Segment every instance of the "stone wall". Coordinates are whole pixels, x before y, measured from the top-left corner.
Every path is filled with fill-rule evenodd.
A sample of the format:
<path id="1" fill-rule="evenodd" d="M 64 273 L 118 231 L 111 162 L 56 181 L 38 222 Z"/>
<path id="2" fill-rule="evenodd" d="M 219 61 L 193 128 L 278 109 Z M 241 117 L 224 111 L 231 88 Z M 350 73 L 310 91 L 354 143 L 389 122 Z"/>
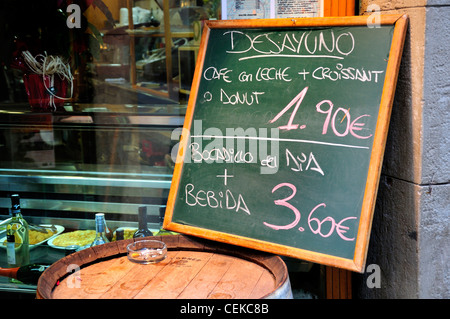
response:
<path id="1" fill-rule="evenodd" d="M 449 263 L 450 259 L 450 140 L 448 132 L 450 127 L 450 41 L 446 40 L 450 33 L 450 4 L 448 0 L 360 0 L 360 14 L 373 14 L 367 12 L 367 7 L 372 4 L 377 5 L 382 14 L 391 14 L 406 13 L 409 17 L 409 24 L 393 108 L 377 202 L 369 247 L 367 265 L 378 264 L 381 273 L 380 288 L 369 288 L 367 282 L 372 273 L 354 276 L 355 288 L 355 296 L 359 298 L 450 298 Z"/>

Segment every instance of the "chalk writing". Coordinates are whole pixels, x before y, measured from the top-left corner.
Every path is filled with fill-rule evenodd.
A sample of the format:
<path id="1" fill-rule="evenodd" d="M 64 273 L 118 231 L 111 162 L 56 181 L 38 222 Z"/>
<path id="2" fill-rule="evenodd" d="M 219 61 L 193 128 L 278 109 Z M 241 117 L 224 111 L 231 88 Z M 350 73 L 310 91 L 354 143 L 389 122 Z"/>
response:
<path id="1" fill-rule="evenodd" d="M 215 192 L 211 190 L 195 190 L 194 184 L 190 183 L 185 186 L 185 203 L 190 206 L 195 206 L 208 207 L 214 209 L 234 210 L 236 212 L 241 211 L 249 215 L 251 214 L 248 208 L 242 195 L 240 194 L 233 194 L 231 190 L 227 189 L 224 191 Z"/>
<path id="2" fill-rule="evenodd" d="M 255 75 L 246 71 L 243 71 L 239 74 L 238 79 L 241 82 L 252 82 L 254 78 L 256 81 L 274 81 L 272 80 L 280 81 L 289 82 L 293 81 L 288 71 L 290 67 L 283 68 L 267 67 L 259 67 L 256 72 Z"/>
<path id="3" fill-rule="evenodd" d="M 289 104 L 272 119 L 268 122 L 273 123 L 274 123 L 295 104 L 295 106 L 287 124 L 288 125 L 279 126 L 280 129 L 284 129 L 288 130 L 297 129 L 299 126 L 299 124 L 292 124 L 294 118 L 303 99 L 306 94 L 308 87 L 305 87 Z M 306 127 L 304 125 L 300 127 L 302 128 Z"/>
<path id="4" fill-rule="evenodd" d="M 261 161 L 261 166 L 266 166 L 270 168 L 276 168 L 277 166 L 277 157 L 275 156 L 270 156 L 270 155 Z"/>
<path id="5" fill-rule="evenodd" d="M 321 66 L 313 70 L 311 75 L 313 79 L 320 80 L 330 80 L 334 82 L 340 80 L 353 80 L 363 82 L 373 82 L 378 83 L 380 74 L 384 73 L 384 71 L 370 70 L 364 70 L 364 68 L 346 67 L 344 68 L 343 64 L 337 63 L 335 69 Z M 297 74 L 303 75 L 305 74 L 304 71 Z"/>
<path id="6" fill-rule="evenodd" d="M 323 171 L 317 162 L 313 153 L 311 151 L 307 159 L 305 154 L 302 152 L 300 156 L 294 156 L 288 148 L 286 148 L 286 166 L 289 167 L 291 161 L 294 166 L 295 167 L 291 167 L 291 170 L 296 172 L 303 171 L 303 165 L 306 161 L 307 163 L 304 170 L 306 171 L 309 170 L 317 171 L 319 174 L 324 175 Z"/>
<path id="7" fill-rule="evenodd" d="M 293 81 L 292 80 L 292 78 L 290 78 L 288 73 L 287 72 L 290 68 L 291 67 L 287 67 L 283 69 L 282 68 L 268 67 L 263 68 L 259 67 L 256 73 L 256 81 L 264 81 L 277 80 L 281 80 L 287 82 Z"/>
<path id="8" fill-rule="evenodd" d="M 204 79 L 209 80 L 207 81 L 216 80 L 221 80 L 221 79 L 226 82 L 230 83 L 231 81 L 229 77 L 231 76 L 227 74 L 233 71 L 226 68 L 218 69 L 212 66 L 206 69 L 203 74 Z"/>
<path id="9" fill-rule="evenodd" d="M 224 178 L 224 184 L 226 187 L 227 183 L 228 178 L 231 178 L 235 176 L 233 175 L 228 175 L 227 169 L 225 169 L 223 175 L 219 175 L 215 176 L 218 177 Z"/>
<path id="10" fill-rule="evenodd" d="M 200 145 L 194 142 L 190 144 L 191 155 L 194 162 L 203 162 L 201 161 L 209 162 L 223 163 L 221 162 L 230 163 L 250 163 L 254 162 L 254 157 L 251 152 L 244 152 L 243 150 L 239 150 L 235 152 L 235 150 L 231 148 L 228 149 L 224 147 L 220 148 L 216 148 L 200 150 Z"/>
<path id="11" fill-rule="evenodd" d="M 345 237 L 344 234 L 350 229 L 348 226 L 344 226 L 341 224 L 347 221 L 356 219 L 356 217 L 352 216 L 344 218 L 337 224 L 333 217 L 328 216 L 321 220 L 317 218 L 312 216 L 318 208 L 322 207 L 326 207 L 325 203 L 321 203 L 315 207 L 311 211 L 308 217 L 308 225 L 311 230 L 314 234 L 318 234 L 323 237 L 329 237 L 335 229 L 339 237 L 345 241 L 354 241 L 355 239 L 354 237 L 352 238 Z M 329 222 L 331 225 L 328 233 L 324 234 L 322 232 L 322 226 L 325 222 Z M 313 228 L 313 222 L 317 223 L 316 224 L 316 229 Z"/>
<path id="12" fill-rule="evenodd" d="M 325 58 L 342 59 L 353 52 L 355 45 L 355 40 L 352 32 L 342 32 L 336 36 L 333 30 L 322 31 L 312 35 L 312 31 L 279 33 L 272 32 L 253 35 L 236 30 L 224 32 L 223 36 L 227 36 L 229 47 L 226 53 L 237 54 L 242 54 L 246 53 L 246 56 L 239 59 L 240 61 L 249 59 L 265 57 L 296 57 L 303 58 L 308 57 Z"/>
<path id="13" fill-rule="evenodd" d="M 326 207 L 326 203 L 320 203 L 311 210 L 309 214 L 307 223 L 308 227 L 312 233 L 320 235 L 322 237 L 326 238 L 332 235 L 335 230 L 338 236 L 345 241 L 354 241 L 356 238 L 349 238 L 343 235 L 349 230 L 349 226 L 343 226 L 342 224 L 349 220 L 356 219 L 356 217 L 347 217 L 343 219 L 338 223 L 330 216 L 328 216 L 321 220 L 312 216 L 319 207 Z M 301 219 L 301 212 L 293 205 L 289 201 L 294 198 L 297 192 L 297 188 L 291 183 L 281 183 L 272 188 L 272 193 L 283 187 L 287 187 L 291 190 L 291 194 L 284 198 L 275 200 L 274 203 L 279 206 L 285 207 L 292 211 L 295 217 L 293 221 L 286 225 L 276 225 L 265 222 L 262 223 L 268 227 L 275 230 L 288 230 L 297 227 Z M 329 222 L 331 225 L 327 233 L 322 233 L 322 226 L 325 222 Z M 301 232 L 305 231 L 305 227 L 300 227 L 297 229 Z"/>
<path id="14" fill-rule="evenodd" d="M 316 105 L 316 110 L 321 113 L 328 114 L 324 122 L 323 126 L 322 135 L 327 134 L 328 127 L 331 126 L 333 133 L 337 136 L 342 137 L 347 136 L 349 132 L 353 136 L 359 139 L 366 139 L 370 138 L 373 134 L 369 134 L 368 136 L 360 136 L 354 132 L 363 130 L 365 123 L 357 122 L 361 119 L 365 117 L 369 117 L 371 115 L 366 114 L 358 116 L 357 118 L 351 121 L 350 111 L 344 108 L 338 108 L 333 114 L 333 108 L 334 106 L 332 102 L 328 100 L 323 100 Z M 341 121 L 345 120 L 346 124 L 343 132 L 339 132 L 336 126 L 336 119 L 339 112 L 345 113 Z M 328 104 L 329 108 L 326 110 L 324 110 L 320 107 L 324 104 Z M 331 118 L 331 124 L 329 123 Z"/>
<path id="15" fill-rule="evenodd" d="M 339 137 L 345 137 L 349 133 L 354 137 L 358 139 L 365 139 L 370 138 L 372 134 L 365 136 L 358 135 L 355 131 L 360 131 L 364 129 L 365 123 L 360 121 L 365 117 L 371 116 L 367 114 L 360 115 L 351 122 L 351 117 L 348 109 L 342 108 L 338 108 L 333 114 L 333 103 L 329 100 L 323 100 L 316 105 L 317 112 L 328 115 L 327 116 L 324 121 L 322 132 L 323 135 L 327 134 L 328 128 L 330 125 L 334 134 Z M 277 121 L 295 104 L 295 106 L 290 116 L 287 124 L 285 125 L 278 126 L 279 129 L 285 130 L 304 129 L 306 128 L 306 124 L 301 125 L 299 124 L 293 124 L 294 119 L 305 96 L 308 89 L 308 87 L 306 87 L 293 99 L 273 118 L 268 122 L 273 123 Z M 344 114 L 340 123 L 342 123 L 345 119 L 344 132 L 339 132 L 335 122 L 340 112 L 344 113 Z M 324 110 L 321 106 L 328 103 L 328 109 Z"/>
<path id="16" fill-rule="evenodd" d="M 246 92 L 226 93 L 225 90 L 221 89 L 220 92 L 220 100 L 224 105 L 229 104 L 233 105 L 238 104 L 242 104 L 251 105 L 254 103 L 259 104 L 259 95 L 261 95 L 265 93 L 263 92 Z"/>

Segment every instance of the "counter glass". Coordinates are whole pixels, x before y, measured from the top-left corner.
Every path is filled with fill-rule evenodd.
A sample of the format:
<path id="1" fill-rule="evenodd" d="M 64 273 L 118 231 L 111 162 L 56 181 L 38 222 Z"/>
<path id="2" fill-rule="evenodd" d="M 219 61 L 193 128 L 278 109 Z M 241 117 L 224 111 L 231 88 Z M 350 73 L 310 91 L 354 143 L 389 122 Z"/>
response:
<path id="1" fill-rule="evenodd" d="M 154 233 L 160 230 L 174 165 L 171 154 L 177 148 L 177 129 L 183 125 L 185 110 L 184 105 L 97 105 L 65 104 L 63 109 L 52 112 L 32 111 L 27 104 L 3 104 L 0 113 L 0 206 L 2 219 L 8 218 L 11 193 L 20 194 L 23 215 L 29 223 L 61 225 L 65 231 L 95 229 L 94 221 L 96 213 L 104 213 L 111 232 L 120 227 L 137 228 L 139 207 L 146 206 L 148 226 Z M 31 250 L 32 262 L 52 262 L 64 255 L 64 251 L 52 249 L 47 243 Z M 0 253 L 0 266 L 7 267 L 4 249 Z"/>
<path id="2" fill-rule="evenodd" d="M 112 0 L 84 1 L 51 1 L 43 0 L 27 1 L 19 6 L 14 0 L 5 0 L 0 2 L 0 42 L 0 176 L 0 223 L 9 217 L 11 204 L 10 195 L 20 194 L 22 213 L 28 223 L 59 226 L 66 233 L 78 230 L 95 230 L 95 213 L 103 213 L 112 236 L 117 228 L 126 228 L 125 238 L 138 226 L 138 210 L 146 207 L 148 228 L 155 233 L 160 231 L 172 178 L 174 163 L 171 154 L 176 151 L 179 135 L 176 130 L 183 125 L 196 56 L 184 52 L 198 52 L 198 36 L 194 31 L 194 25 L 205 19 L 216 18 L 218 1 Z M 50 240 L 32 248 L 30 252 L 31 263 L 52 263 L 65 255 L 64 250 L 54 248 Z M 33 290 L 29 285 L 11 284 L 8 279 L 0 278 L 0 291 Z M 7 267 L 6 251 L 0 243 L 0 267 Z M 0 224 L 0 242 L 6 230 Z"/>

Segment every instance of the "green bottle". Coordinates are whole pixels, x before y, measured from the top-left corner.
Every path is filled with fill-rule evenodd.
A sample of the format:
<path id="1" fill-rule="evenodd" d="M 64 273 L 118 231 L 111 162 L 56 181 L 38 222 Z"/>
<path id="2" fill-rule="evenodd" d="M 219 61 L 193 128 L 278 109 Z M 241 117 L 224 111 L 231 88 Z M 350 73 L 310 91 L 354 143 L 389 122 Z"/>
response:
<path id="1" fill-rule="evenodd" d="M 10 268 L 25 266 L 30 263 L 29 246 L 29 231 L 28 224 L 23 217 L 21 213 L 20 202 L 20 198 L 18 194 L 11 195 L 11 220 L 6 224 L 7 250 L 7 261 Z M 13 279 L 12 281 L 17 281 Z"/>
<path id="2" fill-rule="evenodd" d="M 20 282 L 27 284 L 36 285 L 39 279 L 42 274 L 50 265 L 38 264 L 32 264 L 14 268 L 0 268 L 0 276 L 5 276 L 14 279 L 20 280 Z"/>

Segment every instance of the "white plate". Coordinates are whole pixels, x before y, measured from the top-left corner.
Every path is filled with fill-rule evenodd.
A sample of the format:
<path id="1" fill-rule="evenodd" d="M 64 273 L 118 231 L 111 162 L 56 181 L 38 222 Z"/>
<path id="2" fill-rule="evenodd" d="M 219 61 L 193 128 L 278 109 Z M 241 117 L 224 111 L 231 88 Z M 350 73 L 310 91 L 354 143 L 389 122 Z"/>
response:
<path id="1" fill-rule="evenodd" d="M 33 249 L 38 246 L 48 241 L 52 240 L 56 237 L 61 233 L 63 232 L 65 228 L 63 226 L 59 225 L 53 225 L 56 227 L 57 231 L 55 234 L 48 238 L 42 241 L 32 245 L 29 245 L 29 250 Z M 0 238 L 0 244 L 1 242 L 0 248 L 1 246 L 4 250 L 6 247 L 3 243 L 5 241 L 6 237 L 6 235 L 5 235 Z M 46 224 L 42 224 L 39 226 L 46 226 L 50 227 L 52 225 Z"/>

